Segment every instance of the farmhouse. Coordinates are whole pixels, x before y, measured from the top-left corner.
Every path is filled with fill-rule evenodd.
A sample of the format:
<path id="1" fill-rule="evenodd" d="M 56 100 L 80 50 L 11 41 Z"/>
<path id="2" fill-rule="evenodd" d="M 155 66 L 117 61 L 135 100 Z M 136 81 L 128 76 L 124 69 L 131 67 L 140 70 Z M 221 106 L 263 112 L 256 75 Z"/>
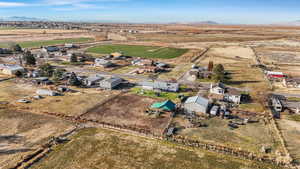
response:
<path id="1" fill-rule="evenodd" d="M 207 113 L 208 107 L 209 107 L 209 103 L 208 99 L 204 98 L 200 96 L 193 96 L 195 97 L 190 97 L 185 101 L 184 106 L 184 110 L 187 114 L 191 114 L 194 113 L 198 114 L 198 115 Z"/>
<path id="2" fill-rule="evenodd" d="M 156 81 L 152 82 L 142 82 L 138 84 L 144 88 L 144 89 L 149 90 L 158 90 L 162 91 L 177 92 L 179 91 L 179 84 L 177 83 L 172 83 L 159 81 Z"/>
<path id="3" fill-rule="evenodd" d="M 100 88 L 112 90 L 110 89 L 113 89 L 122 83 L 123 80 L 121 78 L 115 77 L 110 77 L 105 79 L 101 81 L 100 80 L 99 86 L 100 84 Z"/>
<path id="4" fill-rule="evenodd" d="M 228 88 L 224 96 L 224 101 L 230 102 L 231 103 L 240 104 L 241 102 L 242 95 L 240 91 L 237 90 L 232 88 Z"/>
<path id="5" fill-rule="evenodd" d="M 210 93 L 214 94 L 223 95 L 225 94 L 226 88 L 222 83 L 218 83 L 215 85 L 211 84 Z"/>
<path id="6" fill-rule="evenodd" d="M 104 59 L 98 58 L 97 59 L 96 57 L 94 66 L 97 67 L 101 67 L 106 68 L 112 66 L 112 62 L 109 61 Z"/>
<path id="7" fill-rule="evenodd" d="M 240 104 L 242 99 L 242 93 L 238 90 L 233 88 L 229 88 L 225 86 L 225 85 L 221 83 L 217 83 L 216 85 L 211 84 L 210 91 L 210 97 L 215 99 L 222 100 L 226 101 L 227 102 L 238 104 Z"/>
<path id="8" fill-rule="evenodd" d="M 4 64 L 0 64 L 0 70 L 3 74 L 10 75 L 14 75 L 18 72 L 23 73 L 25 72 L 25 69 L 22 67 L 18 65 Z"/>

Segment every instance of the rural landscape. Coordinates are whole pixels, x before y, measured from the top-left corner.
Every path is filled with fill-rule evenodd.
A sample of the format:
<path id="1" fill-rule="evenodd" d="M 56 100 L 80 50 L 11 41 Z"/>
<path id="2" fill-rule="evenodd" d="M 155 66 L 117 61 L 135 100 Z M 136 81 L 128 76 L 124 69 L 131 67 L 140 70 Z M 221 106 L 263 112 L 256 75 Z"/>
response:
<path id="1" fill-rule="evenodd" d="M 13 17 L 9 20 L 0 18 L 0 169 L 7 169 L 300 169 L 300 26 L 289 24 L 223 24 L 210 21 L 193 23 L 152 23 L 51 21 L 32 18 Z M 0 1 L 0 6 L 19 5 L 23 3 L 9 3 Z M 78 4 L 73 7 L 82 7 L 93 8 L 87 4 Z"/>

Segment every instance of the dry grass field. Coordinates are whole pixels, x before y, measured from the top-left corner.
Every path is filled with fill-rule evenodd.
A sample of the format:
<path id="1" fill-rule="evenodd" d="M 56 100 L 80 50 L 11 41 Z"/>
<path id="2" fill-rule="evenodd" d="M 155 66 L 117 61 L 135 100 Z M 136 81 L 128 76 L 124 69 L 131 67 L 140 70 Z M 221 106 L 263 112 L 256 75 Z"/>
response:
<path id="1" fill-rule="evenodd" d="M 0 107 L 0 168 L 5 169 L 12 167 L 23 158 L 26 154 L 31 153 L 38 148 L 38 146 L 42 144 L 46 141 L 52 136 L 57 136 L 67 130 L 73 128 L 72 124 L 51 117 L 24 112 L 13 109 Z M 10 105 L 6 107 L 14 107 Z"/>
<path id="2" fill-rule="evenodd" d="M 67 30 L 51 29 L 11 29 L 3 30 L 4 29 L 0 30 L 0 35 L 21 35 L 32 34 L 30 35 L 39 34 L 53 34 L 70 33 L 80 33 L 85 32 L 87 31 L 79 30 Z"/>
<path id="3" fill-rule="evenodd" d="M 251 152 L 260 153 L 262 146 L 272 147 L 272 153 L 274 156 L 279 144 L 274 137 L 269 129 L 269 126 L 264 124 L 262 120 L 258 123 L 248 124 L 243 126 L 239 126 L 239 129 L 231 130 L 227 125 L 228 121 L 217 118 L 213 118 L 208 120 L 202 120 L 201 122 L 208 125 L 208 127 L 198 128 L 193 128 L 180 130 L 178 134 L 180 135 L 187 136 L 192 139 L 210 142 L 217 144 L 226 145 L 231 147 L 240 148 Z"/>
<path id="4" fill-rule="evenodd" d="M 187 168 L 192 169 L 258 169 L 279 169 L 280 167 L 270 165 L 257 162 L 251 162 L 246 160 L 242 160 L 231 157 L 205 151 L 180 146 L 167 142 L 154 140 L 106 130 L 90 128 L 82 130 L 71 138 L 71 141 L 55 148 L 47 157 L 40 161 L 31 168 L 36 169 L 64 169 L 68 168 L 77 169 L 87 168 L 108 169 L 181 169 Z"/>
<path id="5" fill-rule="evenodd" d="M 111 100 L 100 106 L 90 110 L 90 111 L 82 117 L 89 119 L 95 119 L 103 122 L 107 122 L 113 124 L 117 124 L 121 125 L 132 126 L 143 129 L 149 130 L 157 134 L 161 134 L 161 133 L 166 126 L 170 118 L 170 114 L 168 113 L 162 114 L 159 118 L 151 117 L 143 112 L 152 104 L 159 100 L 152 98 L 148 97 L 144 97 L 132 94 L 123 94 Z"/>
<path id="6" fill-rule="evenodd" d="M 291 156 L 295 159 L 297 163 L 300 163 L 300 126 L 299 121 L 294 121 L 289 119 L 288 116 L 283 116 L 283 119 L 277 121 L 282 132 L 284 137 L 287 144 L 287 148 L 291 154 Z"/>

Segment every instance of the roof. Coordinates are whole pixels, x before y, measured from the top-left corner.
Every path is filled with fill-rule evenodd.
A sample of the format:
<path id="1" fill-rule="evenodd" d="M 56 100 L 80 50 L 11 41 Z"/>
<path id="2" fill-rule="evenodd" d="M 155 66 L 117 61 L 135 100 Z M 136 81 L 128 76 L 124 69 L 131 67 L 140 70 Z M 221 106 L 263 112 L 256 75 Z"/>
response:
<path id="1" fill-rule="evenodd" d="M 16 70 L 24 70 L 24 68 L 19 65 L 7 64 L 0 64 L 0 69 L 4 69 L 13 70 L 11 71 Z"/>
<path id="2" fill-rule="evenodd" d="M 270 75 L 276 75 L 283 76 L 285 75 L 281 72 L 277 72 L 267 71 L 267 74 Z"/>
<path id="3" fill-rule="evenodd" d="M 176 104 L 169 100 L 162 102 L 157 102 L 151 105 L 151 108 L 161 109 L 169 111 L 175 110 L 176 106 Z"/>
<path id="4" fill-rule="evenodd" d="M 139 83 L 140 85 L 145 86 L 149 86 L 154 88 L 155 89 L 169 90 L 174 91 L 178 91 L 179 87 L 179 84 L 177 83 L 173 83 L 158 81 L 154 81 L 156 82 L 143 82 Z"/>
<path id="5" fill-rule="evenodd" d="M 195 103 L 202 106 L 206 107 L 207 106 L 209 102 L 208 99 L 205 98 L 200 96 L 192 96 L 194 97 L 190 97 L 186 100 L 185 104 L 191 103 Z"/>
<path id="6" fill-rule="evenodd" d="M 105 81 L 111 83 L 117 81 L 121 81 L 122 79 L 118 77 L 110 77 L 106 79 L 105 80 Z"/>
<path id="7" fill-rule="evenodd" d="M 85 80 L 92 82 L 98 81 L 103 79 L 103 77 L 96 76 L 93 76 L 89 77 Z"/>
<path id="8" fill-rule="evenodd" d="M 113 52 L 115 53 L 111 53 L 111 56 L 115 57 L 119 57 L 123 56 L 123 54 L 119 52 Z"/>
<path id="9" fill-rule="evenodd" d="M 224 89 L 226 89 L 226 86 L 222 83 L 218 83 L 214 85 L 212 85 L 213 88 L 218 87 Z"/>
<path id="10" fill-rule="evenodd" d="M 94 60 L 96 61 L 94 62 L 101 64 L 111 64 L 111 62 L 107 60 L 98 58 Z"/>

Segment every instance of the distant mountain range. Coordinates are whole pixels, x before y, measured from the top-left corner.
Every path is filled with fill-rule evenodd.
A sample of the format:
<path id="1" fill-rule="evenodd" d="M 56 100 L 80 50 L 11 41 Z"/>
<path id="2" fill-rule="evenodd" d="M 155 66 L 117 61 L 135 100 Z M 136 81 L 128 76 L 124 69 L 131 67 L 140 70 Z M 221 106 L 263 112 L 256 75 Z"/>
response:
<path id="1" fill-rule="evenodd" d="M 0 21 L 47 21 L 47 19 L 44 19 L 32 17 L 18 16 L 13 16 L 11 17 L 4 17 L 0 18 Z"/>

